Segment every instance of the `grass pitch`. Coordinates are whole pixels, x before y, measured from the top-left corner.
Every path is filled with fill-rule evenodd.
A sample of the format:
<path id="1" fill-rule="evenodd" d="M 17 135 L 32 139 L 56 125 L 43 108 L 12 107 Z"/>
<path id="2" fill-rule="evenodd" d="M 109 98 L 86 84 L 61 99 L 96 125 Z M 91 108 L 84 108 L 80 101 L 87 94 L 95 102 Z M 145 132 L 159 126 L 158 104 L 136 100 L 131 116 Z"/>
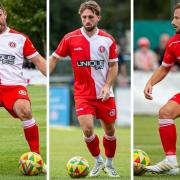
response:
<path id="1" fill-rule="evenodd" d="M 158 124 L 157 117 L 155 116 L 135 116 L 134 121 L 134 148 L 136 148 L 144 150 L 149 156 L 151 160 L 151 164 L 155 164 L 161 161 L 165 158 L 159 135 L 158 128 Z M 173 179 L 180 179 L 180 175 L 173 176 L 167 175 L 161 175 L 145 174 L 145 175 L 138 177 L 136 175 L 135 180 L 140 180 L 142 179 L 147 180 L 151 179 L 156 180 L 162 179 L 166 180 Z M 177 155 L 179 162 L 180 160 L 180 139 L 179 135 L 180 129 L 180 119 L 178 119 L 174 122 L 176 123 L 177 131 Z"/>
<path id="2" fill-rule="evenodd" d="M 46 176 L 45 175 L 41 175 L 30 177 L 25 177 L 21 175 L 18 169 L 18 162 L 21 155 L 26 152 L 30 151 L 27 143 L 24 137 L 24 133 L 22 127 L 22 123 L 18 120 L 12 118 L 4 108 L 0 108 L 0 123 L 1 121 L 0 130 L 0 180 L 6 180 L 4 179 L 11 180 L 22 180 L 26 179 L 37 180 L 45 180 Z M 33 112 L 33 115 L 39 125 L 40 135 L 41 154 L 43 158 L 43 159 L 46 163 L 46 87 L 44 86 L 29 86 L 28 89 L 29 95 L 31 100 Z"/>
<path id="3" fill-rule="evenodd" d="M 69 159 L 74 156 L 82 156 L 87 159 L 90 165 L 90 169 L 92 168 L 94 164 L 94 160 L 90 155 L 87 149 L 83 139 L 82 133 L 80 128 L 75 128 L 71 127 L 69 128 L 50 128 L 50 178 L 51 180 L 66 179 L 71 179 L 69 175 L 67 174 L 66 169 L 66 164 Z M 116 156 L 114 160 L 114 164 L 117 170 L 121 177 L 117 179 L 130 179 L 130 129 L 125 129 L 121 128 L 116 130 L 116 134 L 118 139 Z M 102 145 L 103 130 L 99 128 L 95 129 L 95 131 L 98 136 L 99 136 L 101 147 L 102 156 L 104 151 Z M 93 178 L 93 180 L 99 179 L 103 179 L 104 180 L 109 179 L 107 175 L 103 173 L 97 178 Z M 87 176 L 86 179 L 92 179 Z"/>

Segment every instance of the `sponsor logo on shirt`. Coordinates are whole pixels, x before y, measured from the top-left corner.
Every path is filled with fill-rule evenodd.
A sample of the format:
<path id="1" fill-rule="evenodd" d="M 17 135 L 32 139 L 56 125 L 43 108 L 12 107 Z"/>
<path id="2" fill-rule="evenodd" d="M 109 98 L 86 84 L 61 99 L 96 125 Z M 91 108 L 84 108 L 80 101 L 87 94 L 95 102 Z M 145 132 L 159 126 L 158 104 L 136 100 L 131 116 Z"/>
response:
<path id="1" fill-rule="evenodd" d="M 104 60 L 86 60 L 82 61 L 77 61 L 77 66 L 80 67 L 94 67 L 95 69 L 96 70 L 105 68 L 104 67 Z"/>
<path id="2" fill-rule="evenodd" d="M 13 65 L 15 61 L 15 56 L 10 55 L 0 54 L 0 63 L 5 64 Z"/>
<path id="3" fill-rule="evenodd" d="M 74 51 L 81 51 L 83 49 L 80 47 L 76 47 L 78 48 L 74 48 Z"/>
<path id="4" fill-rule="evenodd" d="M 12 48 L 15 48 L 16 47 L 16 43 L 14 42 L 9 42 L 9 46 Z"/>

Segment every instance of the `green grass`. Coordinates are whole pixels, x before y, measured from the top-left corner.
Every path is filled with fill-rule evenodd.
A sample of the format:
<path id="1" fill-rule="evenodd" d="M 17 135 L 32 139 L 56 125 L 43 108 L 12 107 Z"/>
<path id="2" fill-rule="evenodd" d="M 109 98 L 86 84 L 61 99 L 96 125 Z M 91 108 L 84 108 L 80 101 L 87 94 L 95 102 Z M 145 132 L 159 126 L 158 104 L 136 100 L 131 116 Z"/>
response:
<path id="1" fill-rule="evenodd" d="M 88 161 L 90 165 L 90 168 L 92 168 L 94 163 L 94 160 L 90 155 L 85 145 L 82 134 L 80 128 L 75 128 L 72 127 L 68 128 L 50 128 L 50 178 L 51 180 L 62 179 L 70 179 L 66 171 L 66 164 L 69 159 L 74 156 L 78 156 L 79 155 L 85 157 Z M 116 130 L 116 134 L 118 139 L 116 156 L 114 160 L 114 163 L 117 170 L 121 177 L 121 179 L 130 179 L 130 129 L 125 129 L 121 128 L 123 129 L 118 129 Z M 102 129 L 98 128 L 99 129 L 95 129 L 95 131 L 98 135 L 101 140 L 103 135 L 104 134 Z M 109 179 L 108 176 L 103 173 L 102 175 L 97 178 L 93 178 L 93 180 L 98 179 L 102 179 L 104 180 Z M 101 142 L 101 150 L 102 154 L 104 154 L 103 152 L 102 141 Z M 88 177 L 86 177 L 86 179 L 91 179 Z"/>
<path id="2" fill-rule="evenodd" d="M 29 151 L 29 147 L 24 137 L 22 126 L 22 124 L 19 120 L 15 119 L 12 118 L 4 108 L 0 108 L 0 123 L 1 121 L 0 130 L 0 180 L 3 179 L 12 180 L 10 179 L 17 180 L 22 180 L 26 179 L 37 180 L 43 180 L 47 177 L 43 175 L 42 175 L 30 177 L 25 177 L 21 175 L 18 169 L 18 161 L 21 155 L 24 153 Z M 44 86 L 29 86 L 28 89 L 32 105 L 33 113 L 34 118 L 35 118 L 39 125 L 40 134 L 41 154 L 43 158 L 44 161 L 46 161 L 46 87 Z"/>
<path id="3" fill-rule="evenodd" d="M 144 150 L 149 156 L 151 160 L 151 164 L 153 164 L 157 163 L 165 158 L 164 153 L 162 148 L 158 130 L 158 124 L 157 117 L 153 116 L 135 116 L 134 123 L 134 148 L 138 148 Z M 135 180 L 139 180 L 142 179 L 147 180 L 151 179 L 155 180 L 162 179 L 180 179 L 180 175 L 175 176 L 163 175 L 156 175 L 146 174 L 141 177 L 135 177 Z M 180 161 L 180 139 L 178 136 L 177 143 L 177 156 Z M 177 135 L 180 131 L 180 119 L 178 119 L 175 121 L 177 129 Z"/>

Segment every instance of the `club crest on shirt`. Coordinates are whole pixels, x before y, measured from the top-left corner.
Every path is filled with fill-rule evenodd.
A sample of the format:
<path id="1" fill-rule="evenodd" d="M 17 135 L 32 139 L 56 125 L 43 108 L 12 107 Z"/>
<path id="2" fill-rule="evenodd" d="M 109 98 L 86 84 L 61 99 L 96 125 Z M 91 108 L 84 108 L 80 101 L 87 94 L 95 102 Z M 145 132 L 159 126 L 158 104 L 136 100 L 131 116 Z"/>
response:
<path id="1" fill-rule="evenodd" d="M 15 48 L 16 47 L 16 43 L 14 42 L 9 42 L 9 46 L 12 48 Z"/>
<path id="2" fill-rule="evenodd" d="M 102 44 L 99 48 L 99 50 L 101 53 L 105 52 L 105 48 Z"/>
<path id="3" fill-rule="evenodd" d="M 26 91 L 24 90 L 20 90 L 17 92 L 21 95 L 27 95 Z"/>
<path id="4" fill-rule="evenodd" d="M 109 114 L 111 117 L 115 116 L 116 112 L 115 109 L 111 109 L 109 112 Z"/>

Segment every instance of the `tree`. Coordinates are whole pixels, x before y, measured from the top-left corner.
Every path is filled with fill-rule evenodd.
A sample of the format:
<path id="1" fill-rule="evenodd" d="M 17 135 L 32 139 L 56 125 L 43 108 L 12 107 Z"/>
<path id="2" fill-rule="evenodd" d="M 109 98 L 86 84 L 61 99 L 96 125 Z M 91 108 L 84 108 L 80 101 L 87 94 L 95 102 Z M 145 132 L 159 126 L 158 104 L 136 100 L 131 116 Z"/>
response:
<path id="1" fill-rule="evenodd" d="M 8 26 L 15 29 L 16 30 L 28 35 L 35 46 L 41 54 L 46 55 L 46 1 L 44 0 L 26 0 L 28 1 L 22 0 L 1 0 L 1 2 L 4 6 L 7 12 L 8 16 Z"/>

